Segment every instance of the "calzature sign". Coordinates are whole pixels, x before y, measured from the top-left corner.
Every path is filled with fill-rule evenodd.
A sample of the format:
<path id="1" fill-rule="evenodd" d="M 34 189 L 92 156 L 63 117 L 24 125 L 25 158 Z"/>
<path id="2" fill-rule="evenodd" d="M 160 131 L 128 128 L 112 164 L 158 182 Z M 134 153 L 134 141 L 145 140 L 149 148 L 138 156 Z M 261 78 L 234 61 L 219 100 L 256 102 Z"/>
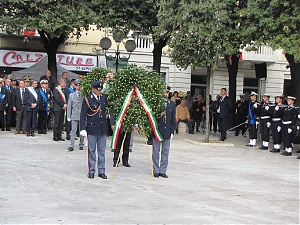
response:
<path id="1" fill-rule="evenodd" d="M 12 50 L 0 50 L 0 66 L 5 67 L 14 67 L 27 68 L 33 65 L 41 60 L 47 53 L 35 52 L 16 51 Z M 57 60 L 57 64 L 61 66 L 67 70 L 76 71 L 90 71 L 97 66 L 97 56 L 78 55 L 64 54 L 57 54 L 56 56 Z"/>

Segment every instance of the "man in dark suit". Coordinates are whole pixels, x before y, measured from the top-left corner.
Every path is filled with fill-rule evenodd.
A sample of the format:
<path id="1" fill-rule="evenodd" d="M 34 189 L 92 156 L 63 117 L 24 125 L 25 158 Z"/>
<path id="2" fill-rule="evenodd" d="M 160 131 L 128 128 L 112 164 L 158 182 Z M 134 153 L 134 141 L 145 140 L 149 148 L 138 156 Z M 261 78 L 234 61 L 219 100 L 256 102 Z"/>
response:
<path id="1" fill-rule="evenodd" d="M 55 87 L 55 83 L 53 79 L 51 78 L 51 74 L 50 70 L 46 70 L 45 75 L 44 75 L 40 77 L 40 81 L 43 80 L 47 80 L 48 82 L 48 88 L 52 91 L 53 91 Z"/>
<path id="2" fill-rule="evenodd" d="M 27 136 L 31 136 L 34 137 L 35 135 L 34 133 L 35 129 L 37 114 L 38 107 L 39 101 L 38 95 L 35 89 L 37 88 L 38 84 L 37 80 L 31 80 L 30 83 L 30 87 L 27 88 L 25 92 L 26 106 L 26 126 Z"/>
<path id="3" fill-rule="evenodd" d="M 13 111 L 17 112 L 16 113 L 16 130 L 15 134 L 20 134 L 20 133 L 22 130 L 25 135 L 26 131 L 26 109 L 25 111 L 26 106 L 25 89 L 25 84 L 23 80 L 19 81 L 19 88 L 15 89 L 14 93 L 13 104 Z"/>
<path id="4" fill-rule="evenodd" d="M 2 126 L 2 131 L 5 131 L 5 124 L 4 117 L 4 113 L 6 106 L 7 101 L 6 94 L 7 90 L 4 86 L 4 81 L 1 77 L 0 80 L 0 123 Z"/>
<path id="5" fill-rule="evenodd" d="M 38 116 L 39 114 L 38 121 L 38 134 L 47 134 L 47 121 L 49 113 L 51 101 L 51 93 L 50 89 L 46 88 L 48 87 L 48 81 L 46 80 L 41 80 L 40 82 L 40 86 L 41 86 L 38 91 L 39 99 L 40 99 L 38 107 Z"/>
<path id="6" fill-rule="evenodd" d="M 219 115 L 219 121 L 221 136 L 220 141 L 224 141 L 226 138 L 226 134 L 228 121 L 229 117 L 229 113 L 232 108 L 232 103 L 230 99 L 227 95 L 227 90 L 226 88 L 222 88 L 220 93 L 219 106 L 219 107 L 217 111 Z"/>
<path id="7" fill-rule="evenodd" d="M 157 141 L 155 137 L 153 139 L 153 144 L 152 159 L 153 163 L 154 177 L 158 178 L 160 176 L 164 178 L 168 178 L 166 172 L 168 164 L 168 159 L 170 147 L 170 143 L 172 138 L 174 134 L 174 131 L 176 127 L 176 105 L 173 101 L 169 100 L 167 100 L 166 107 L 166 109 L 162 111 L 162 112 L 158 119 L 158 127 L 159 131 L 163 138 L 163 140 L 161 143 Z M 167 99 L 169 92 L 169 88 L 168 87 L 165 91 L 165 95 Z M 160 146 L 162 143 L 162 148 L 160 151 Z"/>
<path id="8" fill-rule="evenodd" d="M 6 110 L 5 121 L 6 127 L 6 131 L 11 131 L 11 121 L 13 106 L 14 90 L 15 90 L 11 85 L 11 80 L 7 78 L 6 80 L 5 78 L 5 87 L 7 90 L 6 95 L 7 99 Z"/>
<path id="9" fill-rule="evenodd" d="M 82 106 L 80 117 L 80 135 L 88 138 L 88 169 L 89 171 L 87 177 L 93 179 L 95 174 L 96 154 L 96 148 L 98 155 L 98 164 L 97 168 L 98 172 L 98 176 L 103 179 L 107 179 L 107 176 L 105 174 L 105 159 L 106 139 L 107 129 L 106 116 L 107 94 L 102 94 L 103 82 L 101 81 L 95 81 L 91 83 L 92 87 L 92 93 L 86 96 L 83 101 Z"/>
<path id="10" fill-rule="evenodd" d="M 60 79 L 58 83 L 58 86 L 54 88 L 53 93 L 53 104 L 54 120 L 53 137 L 53 141 L 64 141 L 66 140 L 62 138 L 62 130 L 65 117 L 65 111 L 67 107 L 67 102 L 65 90 L 65 84 L 64 80 Z"/>

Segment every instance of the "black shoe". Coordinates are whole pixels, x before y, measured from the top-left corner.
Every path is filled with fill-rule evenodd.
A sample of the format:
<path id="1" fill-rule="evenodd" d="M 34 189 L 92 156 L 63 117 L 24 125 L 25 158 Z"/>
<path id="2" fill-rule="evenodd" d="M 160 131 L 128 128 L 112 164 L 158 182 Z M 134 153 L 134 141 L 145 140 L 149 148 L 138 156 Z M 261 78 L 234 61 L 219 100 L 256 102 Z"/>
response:
<path id="1" fill-rule="evenodd" d="M 159 173 L 154 173 L 154 177 L 157 178 L 159 177 Z"/>
<path id="2" fill-rule="evenodd" d="M 296 153 L 300 153 L 300 150 L 299 150 L 297 151 L 296 152 Z"/>
<path id="3" fill-rule="evenodd" d="M 87 176 L 88 178 L 93 179 L 94 179 L 94 173 L 89 173 Z"/>
<path id="4" fill-rule="evenodd" d="M 153 145 L 152 139 L 151 141 L 147 141 L 147 145 Z"/>
<path id="5" fill-rule="evenodd" d="M 288 152 L 286 151 L 280 154 L 283 156 L 292 156 L 292 152 Z"/>
<path id="6" fill-rule="evenodd" d="M 40 131 L 38 131 L 38 134 L 42 134 L 42 132 Z"/>
<path id="7" fill-rule="evenodd" d="M 75 137 L 75 140 L 77 140 L 79 139 Z"/>
<path id="8" fill-rule="evenodd" d="M 70 140 L 70 136 L 67 136 L 66 139 L 69 140 Z"/>
<path id="9" fill-rule="evenodd" d="M 129 152 L 132 152 L 132 149 L 129 149 Z"/>
<path id="10" fill-rule="evenodd" d="M 2 128 L 1 131 L 5 131 L 5 128 Z"/>
<path id="11" fill-rule="evenodd" d="M 244 146 L 251 147 L 256 147 L 254 145 L 248 144 Z"/>
<path id="12" fill-rule="evenodd" d="M 298 156 L 297 159 L 300 159 L 300 156 Z"/>
<path id="13" fill-rule="evenodd" d="M 57 138 L 53 138 L 53 141 L 58 141 L 58 139 Z"/>
<path id="14" fill-rule="evenodd" d="M 168 178 L 169 177 L 165 174 L 167 173 L 160 173 L 159 175 L 164 178 Z"/>
<path id="15" fill-rule="evenodd" d="M 111 152 L 114 152 L 114 149 L 111 149 Z"/>
<path id="16" fill-rule="evenodd" d="M 176 134 L 178 134 L 178 130 L 176 130 Z"/>
<path id="17" fill-rule="evenodd" d="M 6 131 L 11 131 L 11 129 L 9 128 L 7 128 Z"/>
<path id="18" fill-rule="evenodd" d="M 31 134 L 32 137 L 35 137 L 35 135 L 33 131 Z"/>
<path id="19" fill-rule="evenodd" d="M 122 164 L 124 165 L 123 166 L 127 167 L 131 167 L 131 165 L 127 162 Z"/>
<path id="20" fill-rule="evenodd" d="M 103 179 L 107 179 L 107 177 L 104 173 L 100 173 L 99 175 L 98 173 L 98 177 L 102 178 Z"/>
<path id="21" fill-rule="evenodd" d="M 194 132 L 192 131 L 190 131 L 189 134 L 194 134 Z"/>
<path id="22" fill-rule="evenodd" d="M 196 132 L 200 132 L 200 130 L 198 129 L 196 129 Z"/>
<path id="23" fill-rule="evenodd" d="M 74 150 L 73 147 L 69 147 L 68 149 L 69 151 L 73 151 Z"/>
<path id="24" fill-rule="evenodd" d="M 264 146 L 262 146 L 258 149 L 263 150 L 268 150 L 268 147 Z"/>
<path id="25" fill-rule="evenodd" d="M 275 149 L 270 150 L 270 152 L 275 153 L 280 153 L 280 149 L 277 149 L 273 148 Z"/>
<path id="26" fill-rule="evenodd" d="M 58 141 L 65 141 L 65 139 L 61 138 L 59 138 Z"/>
<path id="27" fill-rule="evenodd" d="M 116 164 L 118 163 L 114 162 L 113 163 L 113 167 L 116 167 Z M 118 165 L 119 165 L 120 161 L 119 161 Z M 118 167 L 119 166 L 117 166 L 117 167 Z"/>
<path id="28" fill-rule="evenodd" d="M 79 150 L 83 150 L 83 147 L 79 147 Z"/>
<path id="29" fill-rule="evenodd" d="M 218 140 L 224 142 L 224 139 L 219 138 L 221 139 Z"/>

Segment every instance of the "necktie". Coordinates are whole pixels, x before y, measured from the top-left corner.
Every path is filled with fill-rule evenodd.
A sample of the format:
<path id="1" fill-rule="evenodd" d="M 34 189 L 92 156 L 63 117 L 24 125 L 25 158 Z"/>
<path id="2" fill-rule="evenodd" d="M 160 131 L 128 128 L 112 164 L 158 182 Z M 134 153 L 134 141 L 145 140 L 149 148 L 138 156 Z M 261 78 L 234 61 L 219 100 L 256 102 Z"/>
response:
<path id="1" fill-rule="evenodd" d="M 22 103 L 25 104 L 25 100 L 24 95 L 25 92 L 23 88 L 22 91 Z"/>

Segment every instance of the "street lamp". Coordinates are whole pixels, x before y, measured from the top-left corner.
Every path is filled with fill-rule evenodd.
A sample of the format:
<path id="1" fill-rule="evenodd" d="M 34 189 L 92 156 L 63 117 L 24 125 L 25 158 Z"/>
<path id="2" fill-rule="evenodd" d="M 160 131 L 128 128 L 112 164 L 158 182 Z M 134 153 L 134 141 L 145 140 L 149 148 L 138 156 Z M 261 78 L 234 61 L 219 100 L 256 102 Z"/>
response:
<path id="1" fill-rule="evenodd" d="M 114 32 L 113 37 L 114 41 L 116 42 L 117 48 L 116 53 L 115 51 L 115 56 L 110 55 L 106 55 L 106 54 L 108 50 L 111 46 L 112 44 L 111 40 L 107 37 L 102 38 L 100 41 L 100 46 L 103 50 L 105 53 L 106 61 L 114 61 L 116 62 L 115 66 L 116 70 L 117 73 L 120 62 L 118 61 L 122 61 L 126 63 L 127 63 L 130 57 L 132 52 L 136 49 L 136 43 L 132 40 L 127 40 L 125 44 L 125 48 L 129 54 L 128 57 L 124 56 L 121 57 L 119 49 L 119 46 L 121 42 L 125 37 L 126 36 L 122 33 L 116 34 Z"/>

